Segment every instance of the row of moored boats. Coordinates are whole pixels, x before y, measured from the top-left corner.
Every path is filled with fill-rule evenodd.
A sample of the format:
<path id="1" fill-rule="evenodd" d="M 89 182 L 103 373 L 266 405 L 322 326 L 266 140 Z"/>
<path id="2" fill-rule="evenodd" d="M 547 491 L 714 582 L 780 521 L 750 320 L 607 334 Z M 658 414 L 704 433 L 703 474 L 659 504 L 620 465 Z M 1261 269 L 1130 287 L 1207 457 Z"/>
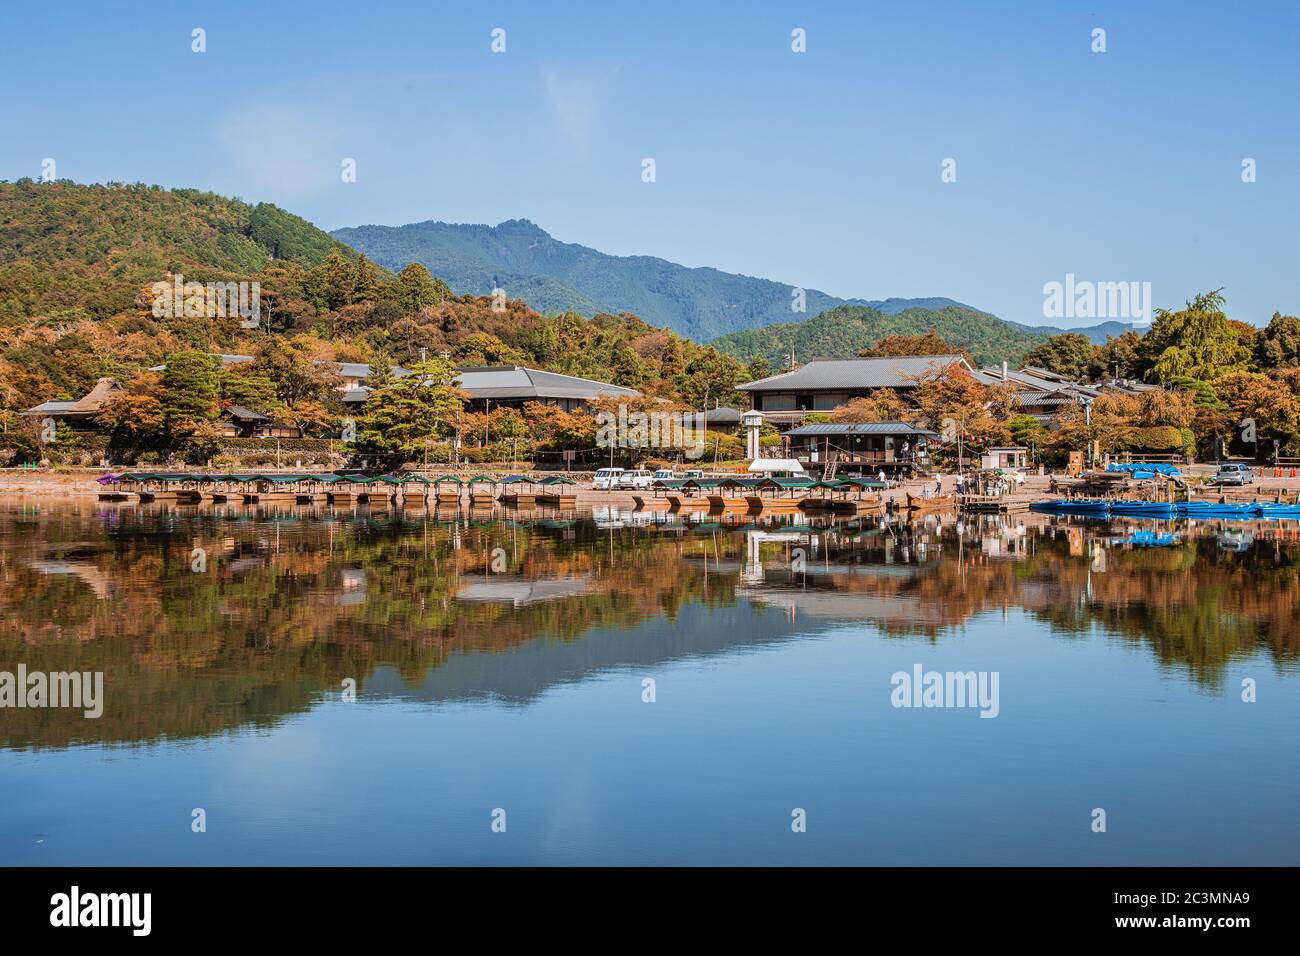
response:
<path id="1" fill-rule="evenodd" d="M 1270 518 L 1300 518 L 1300 504 L 1273 502 L 1230 502 L 1196 501 L 1166 502 L 1096 499 L 1061 499 L 1034 503 L 1032 510 L 1045 513 L 1097 517 L 1144 517 L 1170 519 L 1177 518 L 1232 518 L 1247 519 Z"/>

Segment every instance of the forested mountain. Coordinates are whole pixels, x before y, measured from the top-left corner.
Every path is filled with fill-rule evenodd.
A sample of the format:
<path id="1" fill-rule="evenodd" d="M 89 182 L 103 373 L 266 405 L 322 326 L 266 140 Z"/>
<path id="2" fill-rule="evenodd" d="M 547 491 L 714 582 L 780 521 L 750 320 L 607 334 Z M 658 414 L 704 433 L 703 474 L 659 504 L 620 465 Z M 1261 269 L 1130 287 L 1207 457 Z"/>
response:
<path id="1" fill-rule="evenodd" d="M 372 362 L 405 365 L 445 353 L 458 364 L 517 363 L 624 385 L 673 401 L 740 400 L 729 389 L 753 376 L 737 360 L 648 324 L 626 311 L 586 319 L 574 313 L 543 316 L 513 295 L 503 302 L 476 295 L 454 295 L 443 281 L 415 263 L 394 275 L 300 218 L 270 205 L 252 205 L 206 192 L 138 185 L 24 182 L 0 184 L 0 411 L 10 425 L 20 424 L 15 414 L 46 400 L 77 399 L 103 376 L 115 377 L 134 394 L 149 395 L 157 384 L 145 370 L 180 352 L 234 353 L 258 356 L 239 370 L 253 382 L 230 382 L 233 397 L 254 410 L 322 426 L 339 413 L 328 377 L 311 371 L 329 362 Z M 243 328 L 238 315 L 218 315 L 199 293 L 173 313 L 155 314 L 151 286 L 180 274 L 189 282 L 258 282 L 262 312 L 257 328 Z"/>
<path id="2" fill-rule="evenodd" d="M 488 295 L 495 285 L 542 313 L 571 311 L 588 316 L 601 312 L 631 312 L 652 325 L 665 327 L 696 341 L 706 341 L 724 334 L 791 320 L 793 285 L 706 268 L 690 268 L 659 258 L 644 256 L 615 257 L 584 246 L 558 241 L 529 220 L 510 220 L 497 226 L 452 224 L 430 221 L 395 227 L 371 225 L 337 230 L 331 234 L 393 271 L 417 261 L 447 282 L 454 292 Z M 936 309 L 961 305 L 947 298 L 891 299 L 875 302 L 841 299 L 808 288 L 804 314 L 814 315 L 848 302 L 869 306 L 889 315 L 910 308 Z"/>
<path id="3" fill-rule="evenodd" d="M 937 309 L 909 308 L 890 315 L 871 307 L 847 305 L 837 307 L 799 323 L 777 324 L 724 336 L 713 341 L 714 346 L 747 362 L 762 356 L 774 368 L 787 367 L 792 350 L 798 363 L 814 358 L 842 358 L 855 356 L 885 335 L 920 335 L 931 330 L 947 343 L 966 349 L 977 362 L 999 362 L 1005 359 L 1014 360 L 1045 340 L 1045 336 L 1019 330 L 991 315 L 960 305 Z"/>
<path id="4" fill-rule="evenodd" d="M 138 185 L 79 185 L 66 181 L 45 183 L 23 180 L 0 184 L 0 322 L 10 323 L 38 315 L 56 319 L 106 318 L 131 307 L 140 287 L 162 279 L 169 272 L 196 281 L 248 280 L 275 259 L 306 267 L 319 266 L 332 251 L 354 261 L 357 253 L 304 220 L 269 204 L 251 204 L 197 190 Z"/>

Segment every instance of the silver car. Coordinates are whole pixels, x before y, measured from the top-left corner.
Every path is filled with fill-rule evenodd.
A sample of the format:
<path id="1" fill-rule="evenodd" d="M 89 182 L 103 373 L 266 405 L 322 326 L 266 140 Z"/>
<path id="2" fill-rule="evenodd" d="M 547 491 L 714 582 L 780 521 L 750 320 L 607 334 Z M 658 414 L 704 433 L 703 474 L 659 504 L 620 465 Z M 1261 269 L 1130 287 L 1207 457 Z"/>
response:
<path id="1" fill-rule="evenodd" d="M 1215 483 L 1223 485 L 1246 485 L 1252 482 L 1255 477 L 1254 471 L 1246 465 L 1238 463 L 1226 463 L 1221 465 L 1215 475 Z"/>

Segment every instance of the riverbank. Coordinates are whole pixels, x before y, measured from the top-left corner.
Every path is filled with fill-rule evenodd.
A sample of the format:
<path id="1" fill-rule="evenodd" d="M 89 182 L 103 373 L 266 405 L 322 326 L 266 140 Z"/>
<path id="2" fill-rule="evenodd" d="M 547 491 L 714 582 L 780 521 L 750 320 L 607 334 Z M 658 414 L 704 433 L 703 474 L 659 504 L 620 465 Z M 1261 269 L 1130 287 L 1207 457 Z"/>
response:
<path id="1" fill-rule="evenodd" d="M 20 469 L 0 469 L 0 498 L 95 499 L 104 489 L 95 481 L 106 472 L 102 468 Z M 634 508 L 633 494 L 644 497 L 654 492 L 623 490 L 609 491 L 592 489 L 590 475 L 579 473 L 572 476 L 578 483 L 565 489 L 576 496 L 576 507 L 583 510 L 604 506 Z M 1300 477 L 1283 476 L 1273 477 L 1271 469 L 1259 468 L 1258 480 L 1245 490 L 1271 494 L 1280 489 L 1289 493 L 1300 492 Z M 1051 475 L 1029 475 L 1023 485 L 1006 497 L 1006 501 L 1027 502 L 1055 496 L 1050 493 Z M 918 479 L 904 482 L 883 492 L 882 497 L 886 504 L 903 503 L 908 494 L 919 497 L 935 489 L 934 479 Z M 954 489 L 954 476 L 947 475 L 942 478 L 942 494 L 950 494 Z M 1188 471 L 1194 474 L 1199 470 L 1207 475 L 1213 472 L 1213 466 L 1192 466 Z"/>

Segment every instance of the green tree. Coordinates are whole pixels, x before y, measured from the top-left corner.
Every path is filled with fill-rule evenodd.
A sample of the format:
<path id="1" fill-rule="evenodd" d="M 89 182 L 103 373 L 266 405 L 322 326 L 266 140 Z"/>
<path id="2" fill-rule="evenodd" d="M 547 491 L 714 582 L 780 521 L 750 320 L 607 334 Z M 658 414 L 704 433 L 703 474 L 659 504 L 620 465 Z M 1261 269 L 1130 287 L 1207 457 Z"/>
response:
<path id="1" fill-rule="evenodd" d="M 377 268 L 365 255 L 361 255 L 355 265 L 352 282 L 352 296 L 354 302 L 375 301 L 382 297 L 383 291 L 381 277 Z"/>
<path id="2" fill-rule="evenodd" d="M 1043 437 L 1047 430 L 1043 424 L 1035 417 L 1027 414 L 1019 414 L 1008 420 L 1007 425 L 1012 441 L 1019 446 L 1029 447 L 1041 444 Z"/>
<path id="3" fill-rule="evenodd" d="M 1089 375 L 1095 380 L 1110 378 L 1133 379 L 1140 375 L 1139 360 L 1139 348 L 1143 337 L 1135 331 L 1129 330 L 1116 337 L 1108 337 L 1105 343 L 1097 348 L 1093 363 L 1089 370 Z"/>
<path id="4" fill-rule="evenodd" d="M 291 410 L 304 401 L 325 401 L 332 398 L 341 380 L 336 366 L 329 362 L 318 361 L 313 357 L 317 341 L 307 334 L 290 339 L 276 337 L 265 340 L 260 345 L 254 363 L 253 374 L 262 374 L 274 383 L 276 395 L 282 405 Z"/>
<path id="5" fill-rule="evenodd" d="M 329 254 L 323 266 L 324 272 L 324 293 L 326 306 L 332 310 L 337 310 L 351 304 L 354 300 L 357 267 L 343 258 L 337 250 L 333 250 Z"/>
<path id="6" fill-rule="evenodd" d="M 518 364 L 526 358 L 522 352 L 508 345 L 497 336 L 486 332 L 474 332 L 464 337 L 456 346 L 456 354 L 462 363 L 468 365 L 497 365 Z"/>
<path id="7" fill-rule="evenodd" d="M 405 314 L 420 312 L 424 308 L 441 304 L 451 298 L 450 291 L 442 280 L 433 278 L 425 267 L 419 263 L 411 263 L 401 270 L 398 277 L 400 304 Z"/>
<path id="8" fill-rule="evenodd" d="M 1255 351 L 1255 360 L 1261 368 L 1269 369 L 1300 366 L 1300 319 L 1275 312 L 1267 326 L 1257 335 Z"/>
<path id="9" fill-rule="evenodd" d="M 370 373 L 367 377 L 366 385 L 374 392 L 389 387 L 394 380 L 393 364 L 386 353 L 381 352 L 372 357 L 370 364 Z"/>
<path id="10" fill-rule="evenodd" d="M 451 435 L 456 417 L 464 406 L 461 394 L 455 387 L 458 372 L 451 361 L 438 357 L 414 364 L 411 373 L 370 394 L 365 404 L 362 418 L 358 424 L 358 445 L 361 450 L 392 454 L 407 458 L 421 458 L 433 444 Z"/>
<path id="11" fill-rule="evenodd" d="M 1047 341 L 1031 349 L 1025 356 L 1024 363 L 1075 379 L 1083 378 L 1096 361 L 1097 349 L 1086 335 L 1079 333 L 1065 333 L 1049 337 Z"/>
<path id="12" fill-rule="evenodd" d="M 638 388 L 642 386 L 647 378 L 647 370 L 641 357 L 628 345 L 623 345 L 615 351 L 612 367 L 613 376 L 612 383 L 632 388 Z"/>
<path id="13" fill-rule="evenodd" d="M 264 369 L 255 363 L 241 362 L 224 367 L 220 374 L 220 399 L 223 406 L 238 405 L 263 414 L 273 415 L 280 408 L 274 381 L 266 374 Z"/>
<path id="14" fill-rule="evenodd" d="M 1195 296 L 1184 309 L 1174 312 L 1159 308 L 1151 328 L 1143 338 L 1139 351 L 1146 378 L 1164 384 L 1183 377 L 1211 382 L 1222 375 L 1247 368 L 1252 356 L 1254 330 L 1242 323 L 1231 321 L 1223 312 L 1225 301 L 1220 289 Z"/>
<path id="15" fill-rule="evenodd" d="M 738 359 L 703 346 L 687 365 L 678 382 L 678 388 L 682 401 L 697 409 L 703 408 L 706 399 L 710 408 L 719 405 L 733 405 L 741 402 L 740 394 L 735 391 L 735 386 L 744 379 L 745 369 Z"/>
<path id="16" fill-rule="evenodd" d="M 196 351 L 176 352 L 168 358 L 162 381 L 163 393 L 161 403 L 168 431 L 175 435 L 192 433 L 200 423 L 214 420 L 220 412 L 220 360 L 215 356 Z"/>

